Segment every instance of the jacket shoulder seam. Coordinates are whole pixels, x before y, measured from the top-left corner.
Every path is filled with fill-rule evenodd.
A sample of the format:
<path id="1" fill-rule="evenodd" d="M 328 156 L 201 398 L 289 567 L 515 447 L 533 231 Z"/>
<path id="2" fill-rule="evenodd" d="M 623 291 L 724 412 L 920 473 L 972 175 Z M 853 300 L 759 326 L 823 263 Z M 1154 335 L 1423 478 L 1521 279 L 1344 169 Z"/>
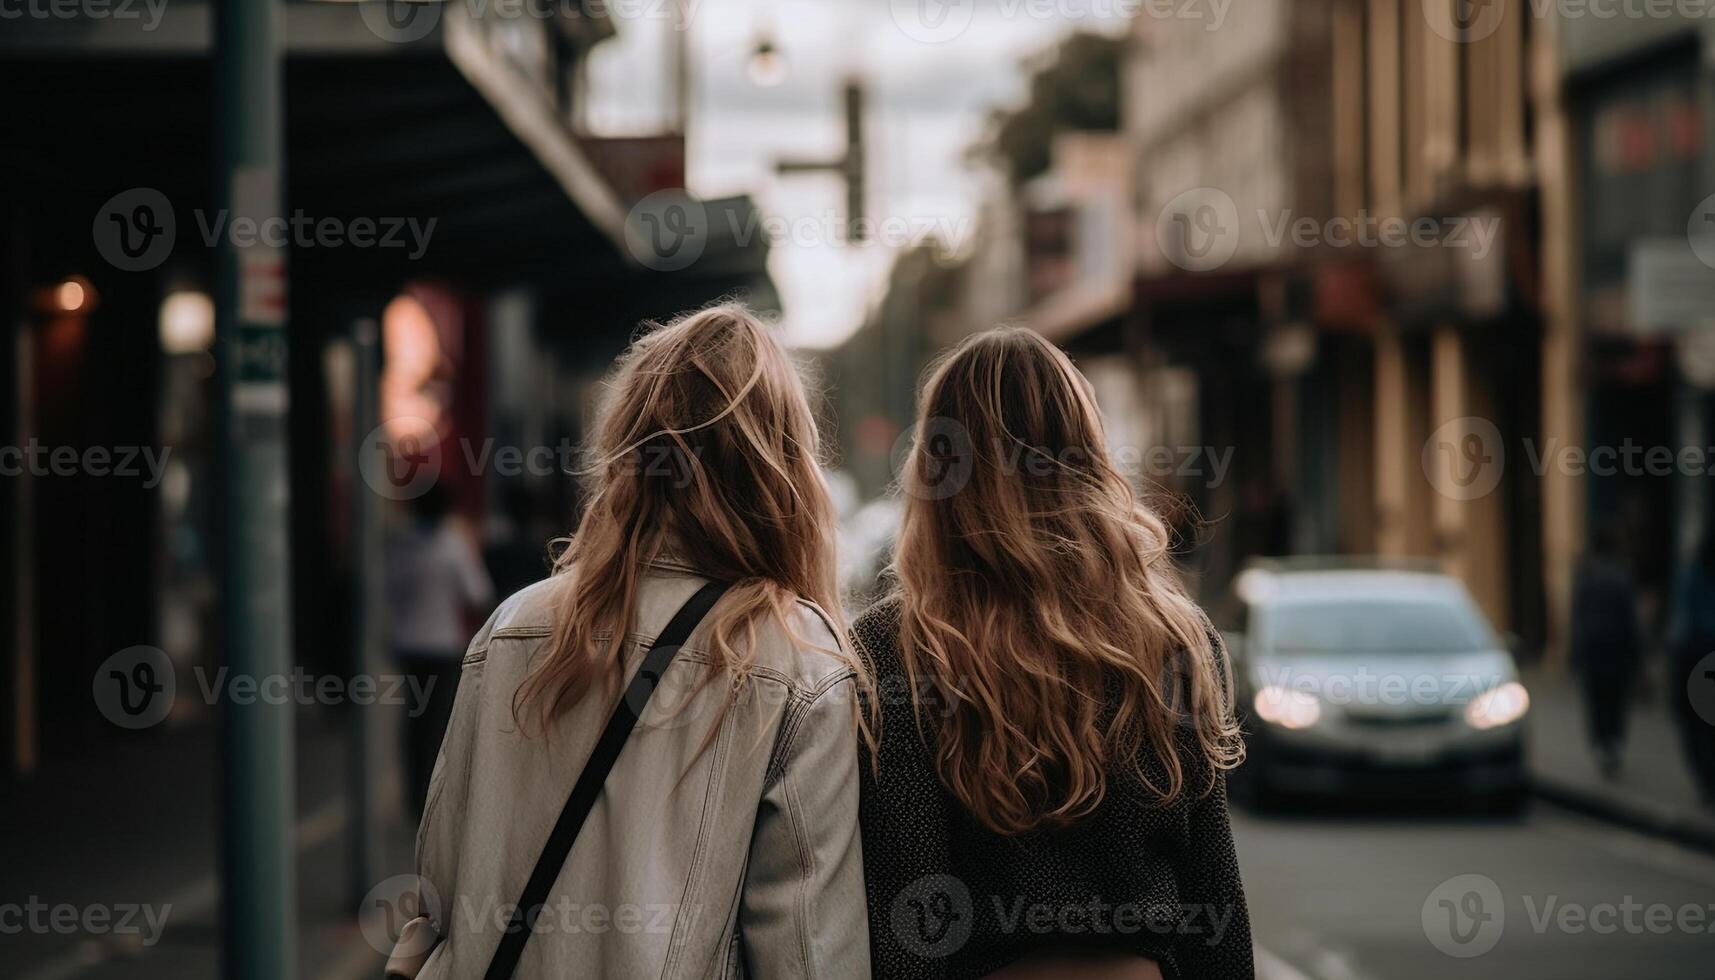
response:
<path id="1" fill-rule="evenodd" d="M 838 644 L 841 636 L 830 615 L 818 604 L 801 596 L 797 598 L 798 604 L 814 613 Z"/>
<path id="2" fill-rule="evenodd" d="M 815 689 L 809 690 L 788 685 L 790 701 L 777 738 L 777 744 L 765 776 L 765 785 L 782 778 L 803 722 L 820 699 L 840 684 L 856 676 L 855 670 L 849 667 L 841 671 L 837 671 Z"/>
<path id="3" fill-rule="evenodd" d="M 492 638 L 525 637 L 544 637 L 551 636 L 553 632 L 552 626 L 507 626 L 496 628 L 492 634 Z"/>

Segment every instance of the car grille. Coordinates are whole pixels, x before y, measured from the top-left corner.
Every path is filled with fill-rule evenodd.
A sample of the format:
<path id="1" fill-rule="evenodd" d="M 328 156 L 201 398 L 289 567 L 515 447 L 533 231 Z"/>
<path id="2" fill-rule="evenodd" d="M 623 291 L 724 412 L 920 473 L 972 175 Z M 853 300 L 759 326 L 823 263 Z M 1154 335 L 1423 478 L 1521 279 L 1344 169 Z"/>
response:
<path id="1" fill-rule="evenodd" d="M 1386 713 L 1366 714 L 1348 713 L 1346 717 L 1348 724 L 1358 727 L 1396 729 L 1433 727 L 1443 725 L 1455 718 L 1455 711 L 1447 710 L 1413 714 Z"/>

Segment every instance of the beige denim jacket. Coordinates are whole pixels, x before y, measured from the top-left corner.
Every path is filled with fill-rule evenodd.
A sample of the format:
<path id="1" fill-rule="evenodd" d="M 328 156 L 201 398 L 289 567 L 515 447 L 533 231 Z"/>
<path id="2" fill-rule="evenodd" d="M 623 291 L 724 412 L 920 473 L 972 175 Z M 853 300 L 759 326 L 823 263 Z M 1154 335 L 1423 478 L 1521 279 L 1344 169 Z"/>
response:
<path id="1" fill-rule="evenodd" d="M 723 676 L 706 685 L 707 640 L 699 629 L 676 658 L 615 765 L 523 953 L 516 979 L 732 978 L 834 980 L 869 977 L 869 952 L 859 833 L 853 670 L 836 657 L 793 640 L 775 623 L 757 629 L 753 668 L 724 718 L 719 711 L 732 682 Z M 605 697 L 575 706 L 545 737 L 519 732 L 512 713 L 514 692 L 551 638 L 555 579 L 506 600 L 473 641 L 466 655 L 452 719 L 436 765 L 417 843 L 423 917 L 406 932 L 391 964 L 427 980 L 482 978 L 513 906 L 610 711 Z M 706 581 L 688 567 L 671 561 L 651 564 L 640 588 L 636 632 L 628 638 L 628 676 L 669 617 Z M 811 644 L 837 650 L 832 626 L 819 608 L 804 602 L 796 631 Z"/>

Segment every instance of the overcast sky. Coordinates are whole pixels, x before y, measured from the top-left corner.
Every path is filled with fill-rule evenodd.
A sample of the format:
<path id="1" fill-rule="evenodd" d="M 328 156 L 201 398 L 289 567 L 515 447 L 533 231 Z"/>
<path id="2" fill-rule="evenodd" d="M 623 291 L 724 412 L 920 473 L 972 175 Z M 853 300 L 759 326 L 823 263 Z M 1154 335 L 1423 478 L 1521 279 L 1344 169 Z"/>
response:
<path id="1" fill-rule="evenodd" d="M 775 239 L 770 268 L 783 298 L 787 339 L 799 347 L 832 347 L 854 331 L 879 295 L 893 254 L 888 246 L 853 247 L 841 242 L 845 192 L 834 176 L 776 176 L 772 170 L 778 158 L 833 157 L 844 147 L 841 81 L 857 74 L 871 82 L 870 215 L 911 236 L 936 231 L 944 238 L 968 238 L 987 178 L 963 162 L 964 151 L 980 134 L 989 108 L 1021 101 L 1026 83 L 1019 62 L 1075 28 L 1118 30 L 1122 3 L 1072 0 L 690 0 L 693 95 L 688 182 L 699 197 L 754 193 L 766 215 L 790 232 L 790 240 Z M 611 0 L 621 36 L 600 46 L 591 63 L 590 126 L 601 135 L 657 132 L 666 122 L 672 23 L 665 16 L 670 0 Z M 775 41 L 788 63 L 784 82 L 774 87 L 757 86 L 748 73 L 751 50 L 764 33 Z"/>

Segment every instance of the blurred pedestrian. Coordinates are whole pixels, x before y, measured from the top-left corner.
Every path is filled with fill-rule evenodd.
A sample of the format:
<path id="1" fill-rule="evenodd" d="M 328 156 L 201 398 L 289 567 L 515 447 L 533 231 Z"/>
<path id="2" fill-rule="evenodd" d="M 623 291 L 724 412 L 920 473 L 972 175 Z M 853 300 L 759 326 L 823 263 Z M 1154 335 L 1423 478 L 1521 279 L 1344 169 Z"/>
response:
<path id="1" fill-rule="evenodd" d="M 414 681 L 406 689 L 420 693 L 421 700 L 408 706 L 404 732 L 409 804 L 420 814 L 428 790 L 432 767 L 451 714 L 471 614 L 485 615 L 495 596 L 477 547 L 474 530 L 449 511 L 448 493 L 438 483 L 410 502 L 407 521 L 393 529 L 387 545 L 387 589 L 391 642 L 396 664 Z"/>
<path id="2" fill-rule="evenodd" d="M 853 641 L 871 665 L 882 713 L 876 764 L 861 766 L 861 810 L 875 979 L 1057 978 L 1247 980 L 1254 975 L 1249 919 L 1228 817 L 1225 774 L 1243 755 L 1228 693 L 1231 677 L 1218 636 L 1184 589 L 1169 557 L 1172 534 L 1161 516 L 1141 503 L 1108 454 L 1101 418 L 1087 383 L 1064 354 L 1032 331 L 1002 330 L 971 337 L 936 366 L 921 401 L 921 419 L 950 420 L 961 440 L 917 440 L 907 464 L 895 592 L 857 619 Z M 1146 928 L 1124 920 L 1127 910 L 1151 909 Z"/>
<path id="3" fill-rule="evenodd" d="M 1690 684 L 1706 681 L 1715 685 L 1715 679 L 1693 677 L 1704 658 L 1715 652 L 1715 528 L 1705 534 L 1696 555 L 1681 574 L 1675 594 L 1669 638 L 1672 666 L 1669 672 L 1669 700 L 1674 706 L 1687 763 L 1705 806 L 1715 807 L 1715 722 L 1697 711 L 1689 696 Z"/>
<path id="4" fill-rule="evenodd" d="M 1620 553 L 1617 535 L 1611 527 L 1600 527 L 1593 536 L 1592 547 L 1575 572 L 1571 624 L 1571 663 L 1581 687 L 1590 744 L 1604 778 L 1617 779 L 1621 766 L 1630 696 L 1641 666 L 1642 642 L 1638 611 L 1638 591 L 1633 573 Z"/>
<path id="5" fill-rule="evenodd" d="M 768 328 L 742 307 L 723 305 L 647 333 L 622 358 L 599 411 L 584 515 L 551 577 L 506 600 L 470 644 L 463 683 L 417 840 L 422 908 L 447 910 L 413 919 L 401 933 L 388 972 L 428 980 L 743 976 L 758 980 L 867 980 L 870 974 L 857 814 L 859 664 L 843 643 L 835 563 L 835 516 L 819 467 L 817 423 L 792 361 Z M 481 914 L 499 905 L 516 913 Z"/>

